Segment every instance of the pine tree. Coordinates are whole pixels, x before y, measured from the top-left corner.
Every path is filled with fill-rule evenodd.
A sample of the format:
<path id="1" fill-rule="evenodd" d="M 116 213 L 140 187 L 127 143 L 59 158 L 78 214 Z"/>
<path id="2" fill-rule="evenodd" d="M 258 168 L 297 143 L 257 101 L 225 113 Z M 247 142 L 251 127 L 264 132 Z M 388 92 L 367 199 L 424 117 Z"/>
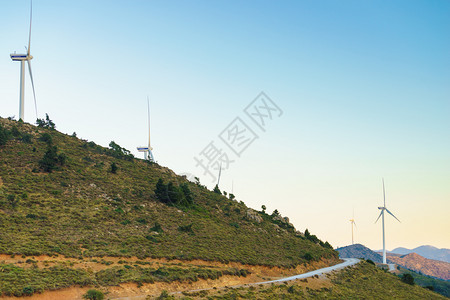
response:
<path id="1" fill-rule="evenodd" d="M 162 179 L 160 177 L 156 185 L 155 193 L 158 200 L 162 202 L 167 204 L 170 203 L 170 200 L 168 192 L 167 185 L 164 184 Z"/>
<path id="2" fill-rule="evenodd" d="M 114 161 L 111 165 L 111 173 L 116 174 L 118 169 L 118 168 L 115 162 Z"/>
<path id="3" fill-rule="evenodd" d="M 215 186 L 213 191 L 215 191 L 213 192 L 221 195 L 222 194 L 217 184 L 216 183 L 216 186 Z"/>

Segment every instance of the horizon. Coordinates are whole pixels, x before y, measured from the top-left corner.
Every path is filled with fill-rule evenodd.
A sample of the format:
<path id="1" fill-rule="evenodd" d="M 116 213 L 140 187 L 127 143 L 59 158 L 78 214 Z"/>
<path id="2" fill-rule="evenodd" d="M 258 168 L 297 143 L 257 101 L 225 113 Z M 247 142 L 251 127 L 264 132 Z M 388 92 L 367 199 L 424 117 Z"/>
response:
<path id="1" fill-rule="evenodd" d="M 383 201 L 382 177 L 386 186 L 386 206 L 402 223 L 386 215 L 386 250 L 401 247 L 411 249 L 424 245 L 449 249 L 450 173 L 450 100 L 450 42 L 448 38 L 450 2 L 390 1 L 302 2 L 288 1 L 281 4 L 265 1 L 254 3 L 226 2 L 137 1 L 131 5 L 125 1 L 109 2 L 105 1 L 64 3 L 52 0 L 34 0 L 33 5 L 33 23 L 30 48 L 39 119 L 48 113 L 59 131 L 106 146 L 113 140 L 139 158 L 144 157 L 135 148 L 147 144 L 147 95 L 150 99 L 150 106 L 153 153 L 157 162 L 177 173 L 194 174 L 210 189 L 216 184 L 194 161 L 212 141 L 234 161 L 221 172 L 220 189 L 233 193 L 248 206 L 259 211 L 264 204 L 269 213 L 276 209 L 302 232 L 307 229 L 336 248 L 351 244 L 350 220 L 354 209 L 355 241 L 371 249 L 382 249 L 381 222 L 374 224 Z M 0 85 L 1 117 L 19 116 L 19 63 L 11 61 L 9 54 L 21 51 L 28 42 L 30 1 L 21 1 L 0 3 Z M 271 102 L 274 114 L 262 126 L 247 109 L 262 91 Z M 252 134 L 248 144 L 233 150 L 226 143 L 226 129 L 243 123 Z M 25 122 L 34 124 L 36 118 L 29 75 L 25 73 Z M 212 168 L 213 176 L 219 172 Z"/>

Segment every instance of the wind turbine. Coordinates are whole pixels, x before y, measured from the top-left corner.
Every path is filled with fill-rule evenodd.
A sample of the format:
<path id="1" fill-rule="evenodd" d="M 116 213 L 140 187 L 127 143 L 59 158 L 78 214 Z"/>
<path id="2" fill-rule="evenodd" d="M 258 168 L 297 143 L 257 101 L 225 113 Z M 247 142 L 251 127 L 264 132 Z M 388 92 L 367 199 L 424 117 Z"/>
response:
<path id="1" fill-rule="evenodd" d="M 148 108 L 148 128 L 149 132 L 148 145 L 147 147 L 137 147 L 137 150 L 140 152 L 144 152 L 144 158 L 150 161 L 151 162 L 155 162 L 152 152 L 153 148 L 151 147 L 150 140 L 150 114 L 149 103 L 149 99 L 147 96 Z"/>
<path id="2" fill-rule="evenodd" d="M 353 227 L 354 225 L 356 229 L 356 224 L 354 218 L 354 212 L 353 214 L 353 218 L 349 220 L 351 222 L 352 234 L 352 246 L 354 243 L 354 236 Z"/>
<path id="3" fill-rule="evenodd" d="M 20 93 L 19 116 L 19 120 L 24 120 L 24 109 L 25 77 L 25 60 L 28 64 L 28 67 L 32 86 L 34 99 L 35 108 L 36 116 L 37 118 L 37 106 L 36 101 L 34 84 L 31 67 L 30 60 L 34 58 L 30 53 L 31 32 L 32 18 L 32 3 L 31 1 L 30 16 L 30 21 L 29 38 L 28 47 L 26 47 L 27 53 L 25 54 L 18 54 L 14 53 L 9 55 L 13 61 L 21 61 L 20 84 Z"/>
<path id="4" fill-rule="evenodd" d="M 387 209 L 385 201 L 385 193 L 384 178 L 382 179 L 383 185 L 383 192 L 384 206 L 380 207 L 377 208 L 381 210 L 380 214 L 375 223 L 379 220 L 380 216 L 382 216 L 382 225 L 383 245 L 383 264 L 386 264 L 386 257 L 385 238 L 385 215 L 384 217 L 385 211 L 395 218 L 396 220 L 400 222 L 400 220 L 396 217 Z"/>

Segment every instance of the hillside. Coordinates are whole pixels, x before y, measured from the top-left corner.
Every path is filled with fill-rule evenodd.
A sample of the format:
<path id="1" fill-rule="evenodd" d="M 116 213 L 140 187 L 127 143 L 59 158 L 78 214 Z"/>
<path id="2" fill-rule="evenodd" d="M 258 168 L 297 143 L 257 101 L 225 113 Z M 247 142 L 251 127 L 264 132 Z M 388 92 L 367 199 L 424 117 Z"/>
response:
<path id="1" fill-rule="evenodd" d="M 117 285 L 117 280 L 102 280 L 104 275 L 73 266 L 93 264 L 115 278 L 121 278 L 119 282 L 148 282 L 163 279 L 180 270 L 161 271 L 142 268 L 150 264 L 149 259 L 176 259 L 184 261 L 198 259 L 205 261 L 289 268 L 318 264 L 332 264 L 338 261 L 338 255 L 328 243 L 320 241 L 315 235 L 302 235 L 284 218 L 277 214 L 268 214 L 250 209 L 245 204 L 208 190 L 199 183 L 192 183 L 174 173 L 170 169 L 132 157 L 127 150 L 114 143 L 108 149 L 59 132 L 44 123 L 44 128 L 0 118 L 0 254 L 7 254 L 6 259 L 13 261 L 0 267 L 29 278 L 43 278 L 37 290 L 54 289 L 74 285 Z M 244 273 L 224 267 L 216 272 L 209 269 L 191 270 L 179 278 L 218 277 L 225 275 L 240 276 Z M 17 285 L 13 277 L 3 277 L 2 280 L 10 280 L 8 289 L 0 293 L 21 293 L 23 286 Z M 63 268 L 56 273 L 68 275 L 55 280 L 54 284 L 44 284 L 45 278 L 52 275 L 51 268 Z M 124 262 L 131 259 L 137 269 L 124 268 L 119 262 L 121 257 Z M 69 264 L 62 264 L 58 261 L 62 257 L 76 259 Z M 102 259 L 118 257 L 114 262 Z"/>
<path id="2" fill-rule="evenodd" d="M 405 255 L 411 253 L 416 253 L 423 257 L 430 259 L 443 261 L 449 263 L 450 263 L 450 249 L 446 249 L 444 248 L 440 249 L 432 246 L 426 245 L 422 245 L 424 246 L 420 246 L 413 249 L 409 249 L 401 247 L 396 248 L 389 252 L 392 253 L 396 254 Z"/>
<path id="3" fill-rule="evenodd" d="M 402 282 L 398 276 L 388 273 L 378 268 L 373 265 L 363 261 L 354 267 L 349 267 L 340 272 L 321 277 L 310 278 L 306 280 L 299 280 L 283 284 L 279 284 L 251 287 L 231 288 L 217 291 L 213 290 L 191 293 L 184 293 L 187 299 L 287 299 L 400 299 L 448 299 L 443 296 L 422 287 L 415 285 L 410 285 Z M 178 299 L 174 297 L 169 299 Z"/>
<path id="4" fill-rule="evenodd" d="M 411 275 L 414 279 L 415 283 L 416 284 L 423 287 L 427 287 L 438 293 L 447 297 L 450 297 L 450 281 L 447 281 L 428 276 L 420 274 L 414 271 L 398 266 L 397 267 L 395 272 L 399 277 L 406 273 Z"/>
<path id="5" fill-rule="evenodd" d="M 406 268 L 417 272 L 423 274 L 445 280 L 450 280 L 450 263 L 435 260 L 431 260 L 423 257 L 415 253 L 411 253 L 406 255 L 401 256 L 393 255 L 388 254 L 389 259 L 395 263 Z"/>
<path id="6" fill-rule="evenodd" d="M 369 259 L 376 263 L 382 263 L 383 259 L 382 255 L 379 254 L 364 246 L 364 245 L 359 244 L 355 244 L 335 249 L 339 252 L 339 256 L 342 258 L 358 258 Z M 387 262 L 390 263 L 390 262 L 387 258 Z"/>

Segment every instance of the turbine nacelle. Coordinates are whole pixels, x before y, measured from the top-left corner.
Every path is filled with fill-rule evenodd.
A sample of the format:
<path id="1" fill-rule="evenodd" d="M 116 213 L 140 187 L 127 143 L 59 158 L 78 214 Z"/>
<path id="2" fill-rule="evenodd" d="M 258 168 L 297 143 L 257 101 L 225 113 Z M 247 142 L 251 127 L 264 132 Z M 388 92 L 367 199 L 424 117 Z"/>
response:
<path id="1" fill-rule="evenodd" d="M 378 209 L 383 210 L 386 208 L 384 207 L 378 207 Z"/>
<path id="2" fill-rule="evenodd" d="M 10 54 L 11 59 L 14 61 L 27 61 L 33 59 L 33 57 L 32 55 L 22 54 L 17 54 L 13 53 L 15 54 Z"/>

